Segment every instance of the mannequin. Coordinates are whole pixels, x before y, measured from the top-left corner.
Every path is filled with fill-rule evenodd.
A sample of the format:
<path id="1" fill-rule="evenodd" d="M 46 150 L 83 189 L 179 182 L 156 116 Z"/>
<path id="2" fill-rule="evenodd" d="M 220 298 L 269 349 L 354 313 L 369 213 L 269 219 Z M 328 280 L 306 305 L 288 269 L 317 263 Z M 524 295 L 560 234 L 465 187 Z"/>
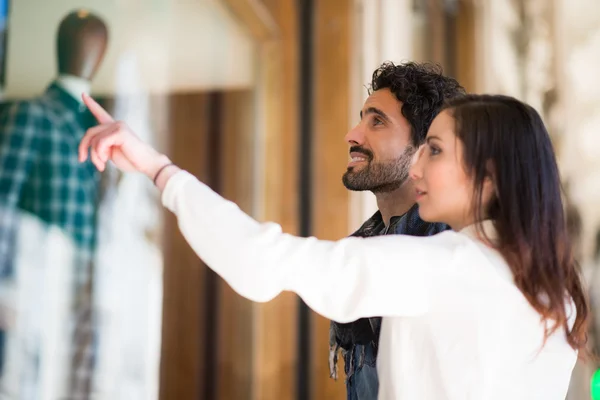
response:
<path id="1" fill-rule="evenodd" d="M 40 283 L 16 282 L 16 272 L 23 265 L 39 264 L 42 260 L 22 263 L 14 249 L 19 249 L 19 220 L 23 220 L 22 216 L 34 217 L 43 226 L 56 228 L 70 241 L 74 250 L 71 262 L 58 264 L 47 260 L 42 271 L 59 269 L 73 277 L 68 287 L 60 288 L 44 287 L 43 292 L 60 291 L 69 292 L 69 319 L 54 337 L 58 337 L 62 343 L 45 343 L 45 338 L 52 335 L 32 331 L 45 328 L 17 328 L 12 335 L 18 338 L 24 332 L 30 337 L 39 337 L 38 343 L 29 339 L 29 348 L 18 350 L 18 371 L 13 370 L 2 380 L 14 382 L 10 391 L 28 399 L 85 398 L 89 396 L 94 353 L 92 349 L 93 331 L 91 304 L 91 288 L 92 264 L 96 240 L 96 216 L 100 187 L 100 177 L 91 164 L 79 164 L 75 147 L 88 128 L 93 126 L 93 120 L 81 101 L 81 93 L 89 93 L 92 81 L 102 63 L 108 44 L 108 28 L 101 18 L 86 10 L 75 10 L 64 17 L 58 27 L 56 44 L 58 75 L 41 96 L 12 104 L 0 117 L 0 276 L 4 282 L 0 285 L 14 284 L 30 303 L 14 305 L 16 317 L 23 319 L 28 310 L 40 310 L 44 305 L 39 293 L 30 293 L 33 287 L 40 287 Z M 53 365 L 44 348 L 61 346 L 68 355 L 60 363 L 68 365 Z M 6 369 L 11 370 L 11 359 L 6 361 Z M 65 331 L 68 324 L 74 325 L 71 332 Z M 9 342 L 6 350 L 11 351 Z"/>

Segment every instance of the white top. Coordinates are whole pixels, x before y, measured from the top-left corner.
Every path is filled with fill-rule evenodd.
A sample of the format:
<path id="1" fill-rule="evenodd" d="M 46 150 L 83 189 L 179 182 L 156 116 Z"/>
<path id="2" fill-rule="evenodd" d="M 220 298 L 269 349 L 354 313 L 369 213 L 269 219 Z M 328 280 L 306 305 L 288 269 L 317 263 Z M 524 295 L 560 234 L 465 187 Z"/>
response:
<path id="1" fill-rule="evenodd" d="M 501 256 L 476 239 L 472 227 L 460 232 L 445 232 L 428 238 L 392 235 L 364 239 L 353 237 L 333 242 L 283 234 L 279 225 L 272 223 L 258 223 L 240 210 L 235 204 L 224 199 L 183 170 L 170 179 L 163 194 L 163 204 L 177 216 L 182 233 L 197 254 L 239 294 L 253 301 L 264 302 L 271 300 L 283 291 L 294 291 L 316 312 L 332 320 L 350 322 L 362 317 L 383 316 L 378 357 L 379 399 L 462 400 L 564 400 L 577 354 L 567 343 L 564 331 L 560 329 L 550 337 L 542 349 L 544 327 L 537 313 L 514 284 L 510 270 Z"/>

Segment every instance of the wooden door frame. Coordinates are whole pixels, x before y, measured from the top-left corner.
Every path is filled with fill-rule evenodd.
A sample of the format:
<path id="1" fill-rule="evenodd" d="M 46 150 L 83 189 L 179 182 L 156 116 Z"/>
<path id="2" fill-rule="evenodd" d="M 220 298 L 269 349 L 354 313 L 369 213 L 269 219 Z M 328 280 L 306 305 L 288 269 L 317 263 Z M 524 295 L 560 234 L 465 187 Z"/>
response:
<path id="1" fill-rule="evenodd" d="M 253 216 L 259 220 L 275 221 L 281 224 L 284 232 L 299 234 L 299 188 L 297 182 L 300 166 L 298 158 L 301 134 L 312 134 L 312 158 L 304 161 L 311 163 L 313 173 L 308 181 L 311 186 L 311 234 L 324 239 L 340 239 L 349 233 L 348 218 L 351 196 L 341 183 L 341 178 L 348 155 L 343 139 L 350 125 L 352 73 L 355 60 L 353 51 L 354 1 L 313 0 L 314 42 L 312 67 L 315 73 L 309 81 L 300 84 L 311 84 L 314 103 L 312 113 L 314 117 L 308 132 L 300 132 L 300 99 L 299 17 L 301 2 L 294 0 L 222 0 L 233 15 L 254 39 L 257 47 L 257 75 L 255 104 L 254 157 L 255 164 Z M 308 354 L 298 354 L 298 296 L 286 292 L 267 304 L 251 304 L 253 330 L 252 351 L 251 395 L 247 398 L 273 400 L 298 398 L 297 384 L 306 384 L 309 389 L 302 392 L 314 399 L 345 399 L 345 386 L 342 379 L 335 382 L 330 378 L 327 365 L 329 321 L 311 312 L 309 332 L 303 332 L 310 337 Z M 298 358 L 304 357 L 311 371 L 306 382 L 297 382 Z"/>

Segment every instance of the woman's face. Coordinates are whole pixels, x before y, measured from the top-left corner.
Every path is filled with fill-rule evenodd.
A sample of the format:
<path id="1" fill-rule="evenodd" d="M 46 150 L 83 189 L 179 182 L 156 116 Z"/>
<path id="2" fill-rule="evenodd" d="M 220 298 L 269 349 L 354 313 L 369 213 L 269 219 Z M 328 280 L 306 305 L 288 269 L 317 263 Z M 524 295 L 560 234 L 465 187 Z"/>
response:
<path id="1" fill-rule="evenodd" d="M 419 212 L 422 219 L 429 222 L 440 222 L 448 224 L 455 230 L 459 230 L 475 222 L 475 216 L 473 212 L 474 186 L 473 180 L 464 167 L 462 142 L 455 135 L 455 121 L 449 110 L 444 110 L 434 119 L 427 135 L 425 144 L 419 149 L 409 175 L 413 179 L 416 190 L 416 200 L 419 205 Z M 484 183 L 484 201 L 489 198 L 493 192 L 489 181 Z"/>

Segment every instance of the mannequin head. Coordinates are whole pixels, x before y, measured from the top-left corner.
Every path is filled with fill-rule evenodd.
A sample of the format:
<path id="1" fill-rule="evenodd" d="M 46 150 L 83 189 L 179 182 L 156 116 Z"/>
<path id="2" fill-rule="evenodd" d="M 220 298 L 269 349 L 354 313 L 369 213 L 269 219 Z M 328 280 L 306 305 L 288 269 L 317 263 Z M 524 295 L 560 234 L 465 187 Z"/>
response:
<path id="1" fill-rule="evenodd" d="M 104 22 L 97 16 L 85 10 L 78 10 L 72 12 L 63 18 L 59 26 L 57 38 L 58 68 L 59 74 L 67 74 L 79 77 L 88 80 L 92 80 L 102 61 L 107 47 L 108 37 L 108 30 Z"/>

